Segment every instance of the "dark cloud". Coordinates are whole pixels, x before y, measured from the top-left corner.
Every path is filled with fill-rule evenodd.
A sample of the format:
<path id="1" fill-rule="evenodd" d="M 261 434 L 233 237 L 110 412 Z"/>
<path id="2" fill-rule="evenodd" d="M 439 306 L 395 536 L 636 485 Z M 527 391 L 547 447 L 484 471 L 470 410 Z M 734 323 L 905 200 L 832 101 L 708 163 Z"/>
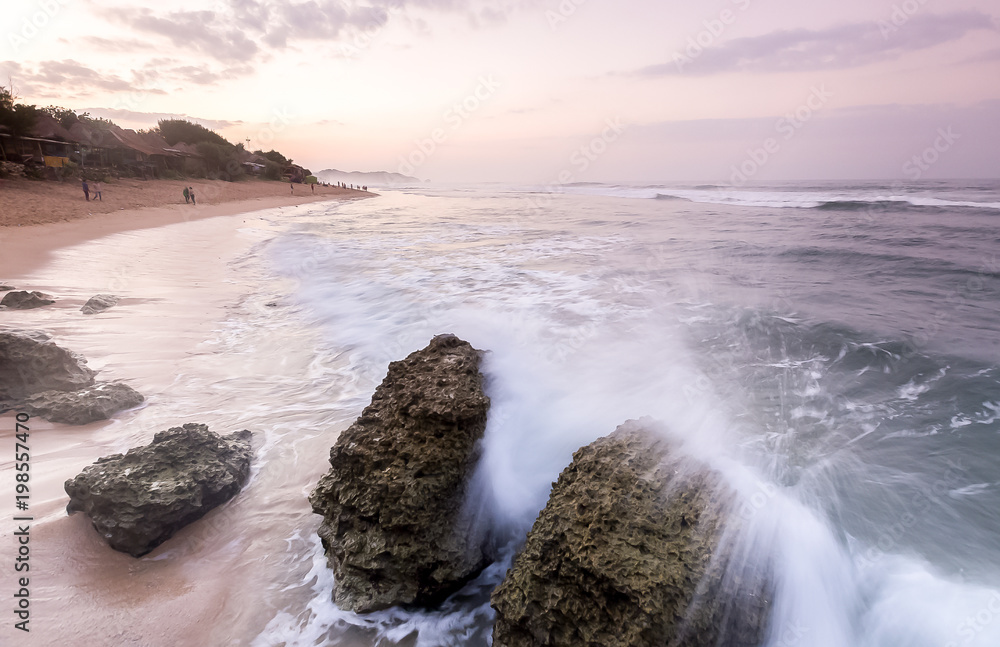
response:
<path id="1" fill-rule="evenodd" d="M 841 25 L 822 30 L 783 30 L 755 37 L 737 39 L 703 49 L 686 45 L 669 63 L 639 69 L 639 75 L 654 76 L 687 74 L 694 75 L 707 75 L 730 72 L 770 72 L 803 71 L 850 68 L 897 58 L 905 53 L 926 49 L 961 38 L 971 31 L 996 29 L 992 18 L 985 13 L 973 11 L 934 15 L 928 14 L 918 15 L 901 24 L 870 22 Z"/>

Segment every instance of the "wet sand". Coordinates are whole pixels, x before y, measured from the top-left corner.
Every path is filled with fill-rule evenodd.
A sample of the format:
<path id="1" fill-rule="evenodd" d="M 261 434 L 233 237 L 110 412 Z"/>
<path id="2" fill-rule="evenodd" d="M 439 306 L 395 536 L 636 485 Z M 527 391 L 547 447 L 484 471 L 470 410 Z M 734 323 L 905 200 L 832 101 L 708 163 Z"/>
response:
<path id="1" fill-rule="evenodd" d="M 326 452 L 348 420 L 327 420 L 322 429 L 332 431 L 300 440 L 302 409 L 311 413 L 323 407 L 324 388 L 316 388 L 309 407 L 282 407 L 299 396 L 317 341 L 293 325 L 279 334 L 268 328 L 272 312 L 284 293 L 245 256 L 273 235 L 275 224 L 312 207 L 283 197 L 261 198 L 188 209 L 184 205 L 100 215 L 75 221 L 0 229 L 0 279 L 21 289 L 40 290 L 58 298 L 55 305 L 28 311 L 0 311 L 0 327 L 44 330 L 59 344 L 84 355 L 101 380 L 122 379 L 148 397 L 141 409 L 116 415 L 114 419 L 77 427 L 30 420 L 31 484 L 31 633 L 17 631 L 11 610 L 0 627 L 0 644 L 26 645 L 169 646 L 248 645 L 271 617 L 261 610 L 270 572 L 291 572 L 302 566 L 282 563 L 290 529 L 312 518 L 304 493 L 326 469 Z M 149 442 L 157 430 L 197 421 L 222 434 L 245 428 L 255 431 L 254 447 L 260 452 L 249 484 L 235 499 L 187 528 L 141 560 L 109 549 L 82 514 L 66 516 L 63 483 L 98 458 Z M 0 478 L 13 513 L 13 411 L 0 416 L 0 444 L 12 449 L 0 456 Z M 14 523 L 10 514 L 0 529 L 0 570 L 8 575 L 0 586 L 14 586 Z M 83 317 L 78 308 L 97 292 L 120 295 L 120 304 L 103 314 Z M 296 461 L 265 460 L 265 443 L 281 456 L 293 451 Z M 232 330 L 233 320 L 257 320 L 253 326 Z M 267 358 L 282 357 L 280 367 Z"/>

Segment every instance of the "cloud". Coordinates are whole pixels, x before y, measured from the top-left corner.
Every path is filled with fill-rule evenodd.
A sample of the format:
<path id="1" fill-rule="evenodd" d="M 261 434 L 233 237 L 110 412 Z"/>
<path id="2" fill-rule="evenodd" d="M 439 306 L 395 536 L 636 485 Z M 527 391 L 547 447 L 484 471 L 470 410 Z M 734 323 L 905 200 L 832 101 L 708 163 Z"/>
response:
<path id="1" fill-rule="evenodd" d="M 160 120 L 175 119 L 182 119 L 194 122 L 216 131 L 234 126 L 243 125 L 243 121 L 216 120 L 199 118 L 184 114 L 155 112 L 145 112 L 121 108 L 84 108 L 76 111 L 78 113 L 86 112 L 95 117 L 105 118 L 118 122 L 133 122 L 147 124 L 151 127 Z"/>
<path id="2" fill-rule="evenodd" d="M 178 48 L 197 52 L 227 63 L 250 61 L 265 49 L 285 49 L 294 41 L 309 40 L 337 40 L 359 31 L 374 32 L 388 24 L 391 13 L 414 9 L 467 14 L 475 25 L 491 25 L 503 21 L 508 14 L 521 8 L 537 4 L 538 0 L 372 0 L 366 5 L 353 0 L 220 0 L 210 9 L 157 12 L 147 8 L 121 7 L 108 11 L 107 15 L 136 31 L 165 37 Z"/>
<path id="3" fill-rule="evenodd" d="M 113 14 L 120 20 L 138 31 L 151 33 L 166 37 L 178 48 L 194 50 L 208 55 L 222 61 L 245 61 L 258 52 L 259 46 L 246 35 L 239 25 L 224 21 L 219 13 L 212 11 L 180 11 L 170 12 L 161 16 L 155 14 L 149 8 L 119 8 Z"/>
<path id="4" fill-rule="evenodd" d="M 672 62 L 647 67 L 637 71 L 642 76 L 691 75 L 708 75 L 731 72 L 785 72 L 851 68 L 897 58 L 905 53 L 926 49 L 961 38 L 971 31 L 995 29 L 993 19 L 984 12 L 972 11 L 934 15 L 924 14 L 915 16 L 901 26 L 870 22 L 846 24 L 820 30 L 799 29 L 778 31 L 759 36 L 732 40 L 715 47 L 700 49 L 695 46 L 677 53 Z"/>
<path id="5" fill-rule="evenodd" d="M 93 50 L 118 53 L 130 53 L 153 50 L 154 46 L 147 41 L 143 41 L 136 39 L 111 39 L 95 36 L 85 36 L 73 40 L 72 44 L 78 47 L 83 50 Z M 62 38 L 59 41 L 66 44 L 72 43 L 68 39 Z"/>
<path id="6" fill-rule="evenodd" d="M 61 61 L 49 60 L 40 62 L 31 67 L 11 61 L 0 62 L 0 73 L 14 79 L 20 90 L 29 95 L 42 98 L 74 98 L 100 91 L 120 93 L 125 92 L 150 93 L 164 94 L 162 90 L 149 88 L 134 79 L 130 80 L 112 73 L 96 71 L 75 60 L 66 59 Z"/>

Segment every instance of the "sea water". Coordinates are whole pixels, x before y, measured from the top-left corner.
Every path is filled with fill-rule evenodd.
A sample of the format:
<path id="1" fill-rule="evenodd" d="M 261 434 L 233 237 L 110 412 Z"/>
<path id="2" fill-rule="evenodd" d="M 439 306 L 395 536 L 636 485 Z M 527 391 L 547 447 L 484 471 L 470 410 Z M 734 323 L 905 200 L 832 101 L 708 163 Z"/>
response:
<path id="1" fill-rule="evenodd" d="M 289 282 L 288 308 L 323 339 L 321 352 L 337 354 L 354 386 L 328 405 L 356 415 L 392 361 L 422 347 L 436 333 L 453 332 L 488 353 L 484 366 L 492 408 L 470 502 L 498 544 L 516 550 L 573 452 L 628 419 L 649 416 L 663 422 L 684 448 L 721 468 L 742 494 L 739 512 L 748 523 L 744 561 L 772 565 L 777 580 L 768 646 L 1000 646 L 1000 185 L 980 181 L 914 184 L 779 184 L 746 188 L 663 185 L 575 185 L 559 191 L 499 185 L 387 191 L 378 199 L 320 207 L 286 222 L 286 229 L 260 250 L 261 262 Z M 487 597 L 510 561 L 499 564 L 436 611 L 393 610 L 362 616 L 339 610 L 328 599 L 333 582 L 313 532 L 318 520 L 306 517 L 288 536 L 288 556 L 302 576 L 278 582 L 287 597 L 253 645 L 379 644 L 488 645 L 492 616 Z"/>
<path id="2" fill-rule="evenodd" d="M 561 188 L 493 185 L 383 190 L 375 199 L 257 212 L 237 234 L 249 250 L 228 268 L 208 329 L 191 324 L 183 339 L 162 315 L 165 303 L 193 303 L 205 278 L 185 271 L 180 250 L 209 254 L 208 221 L 183 223 L 170 232 L 134 233 L 122 248 L 141 250 L 126 270 L 131 284 L 106 289 L 133 296 L 96 323 L 67 323 L 59 312 L 32 315 L 109 376 L 129 379 L 150 397 L 145 409 L 95 432 L 75 431 L 38 455 L 65 479 L 95 457 L 149 441 L 153 431 L 186 421 L 207 422 L 215 431 L 254 430 L 256 455 L 251 481 L 240 495 L 142 560 L 114 560 L 83 523 L 65 519 L 57 486 L 40 505 L 40 528 L 60 528 L 61 543 L 41 537 L 39 547 L 62 545 L 75 556 L 50 587 L 38 585 L 41 624 L 48 608 L 73 625 L 61 635 L 67 644 L 110 633 L 123 602 L 89 582 L 112 577 L 110 589 L 132 585 L 127 605 L 166 609 L 189 594 L 204 601 L 213 620 L 198 625 L 198 644 L 271 646 L 489 645 L 493 618 L 488 600 L 573 452 L 634 417 L 660 420 L 679 448 L 716 466 L 737 491 L 743 527 L 737 566 L 772 568 L 776 579 L 768 647 L 997 647 L 1000 638 L 1000 185 L 981 181 L 913 184 L 799 183 L 737 188 L 706 185 L 578 185 Z M 441 333 L 455 333 L 486 352 L 483 370 L 492 407 L 468 503 L 499 554 L 499 561 L 437 609 L 355 614 L 338 609 L 307 496 L 325 470 L 328 449 L 368 403 L 388 367 Z M 113 256 L 110 240 L 67 255 L 35 283 L 93 259 Z M 134 353 L 116 325 L 148 326 Z M 167 637 L 178 618 L 167 614 L 152 627 Z"/>

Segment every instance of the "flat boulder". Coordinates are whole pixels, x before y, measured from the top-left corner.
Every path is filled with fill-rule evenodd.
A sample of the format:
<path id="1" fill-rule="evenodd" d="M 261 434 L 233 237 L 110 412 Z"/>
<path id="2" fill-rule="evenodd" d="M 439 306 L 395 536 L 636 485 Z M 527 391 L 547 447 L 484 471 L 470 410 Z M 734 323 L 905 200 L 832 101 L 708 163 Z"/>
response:
<path id="1" fill-rule="evenodd" d="M 17 401 L 33 394 L 45 391 L 71 391 L 91 386 L 94 382 L 96 373 L 86 366 L 86 360 L 81 356 L 57 345 L 44 333 L 33 331 L 0 331 L 0 401 Z"/>
<path id="2" fill-rule="evenodd" d="M 21 402 L 18 408 L 31 415 L 43 418 L 51 422 L 75 425 L 81 425 L 96 421 L 109 419 L 114 413 L 139 406 L 145 398 L 139 393 L 127 385 L 119 382 L 110 383 L 99 383 L 78 391 L 47 391 L 35 394 Z"/>
<path id="3" fill-rule="evenodd" d="M 31 309 L 53 304 L 56 301 L 49 296 L 37 291 L 9 291 L 0 301 L 0 305 L 10 309 L 16 309 L 20 310 Z"/>
<path id="4" fill-rule="evenodd" d="M 119 300 L 118 296 L 103 294 L 99 294 L 90 298 L 80 310 L 85 315 L 93 315 L 115 306 Z"/>
<path id="5" fill-rule="evenodd" d="M 478 459 L 490 401 L 483 391 L 484 378 L 479 369 L 482 353 L 453 335 L 439 335 L 425 348 L 389 365 L 388 373 L 359 418 L 339 436 L 330 453 L 331 468 L 309 497 L 313 510 L 324 517 L 318 532 L 334 575 L 333 599 L 339 607 L 357 612 L 369 612 L 397 605 L 429 606 L 438 603 L 477 575 L 488 563 L 464 505 L 470 475 Z"/>
<path id="6" fill-rule="evenodd" d="M 248 479 L 252 456 L 250 431 L 245 430 L 222 436 L 210 431 L 206 425 L 190 423 L 156 433 L 151 444 L 131 449 L 126 453 L 101 458 L 74 478 L 66 481 L 65 488 L 70 497 L 67 513 L 83 512 L 89 516 L 94 527 L 112 548 L 139 557 L 148 553 L 186 526 L 236 495 Z"/>
<path id="7" fill-rule="evenodd" d="M 16 287 L 0 283 L 0 292 L 4 292 L 11 291 L 16 289 Z"/>
<path id="8" fill-rule="evenodd" d="M 578 646 L 583 647 L 716 647 L 757 647 L 764 642 L 770 603 L 769 571 L 735 557 L 733 538 L 738 529 L 729 526 L 736 497 L 716 472 L 694 460 L 678 456 L 670 444 L 644 422 L 629 421 L 613 433 L 575 452 L 573 462 L 562 472 L 505 580 L 492 594 L 491 604 L 497 612 L 493 637 L 494 647 Z"/>

